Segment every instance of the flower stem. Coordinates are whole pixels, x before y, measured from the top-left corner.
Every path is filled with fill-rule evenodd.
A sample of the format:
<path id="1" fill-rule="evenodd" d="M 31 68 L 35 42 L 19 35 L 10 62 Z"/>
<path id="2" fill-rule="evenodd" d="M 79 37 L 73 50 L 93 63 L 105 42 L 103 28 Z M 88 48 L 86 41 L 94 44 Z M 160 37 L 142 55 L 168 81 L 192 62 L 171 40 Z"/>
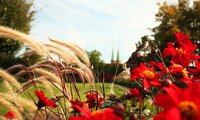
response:
<path id="1" fill-rule="evenodd" d="M 38 108 L 36 112 L 36 113 L 33 119 L 34 120 L 35 120 L 38 113 Z"/>
<path id="2" fill-rule="evenodd" d="M 139 120 L 142 120 L 142 115 L 144 102 L 144 97 L 142 100 L 141 98 L 139 109 Z M 142 89 L 141 93 L 143 97 L 144 95 L 144 91 Z"/>

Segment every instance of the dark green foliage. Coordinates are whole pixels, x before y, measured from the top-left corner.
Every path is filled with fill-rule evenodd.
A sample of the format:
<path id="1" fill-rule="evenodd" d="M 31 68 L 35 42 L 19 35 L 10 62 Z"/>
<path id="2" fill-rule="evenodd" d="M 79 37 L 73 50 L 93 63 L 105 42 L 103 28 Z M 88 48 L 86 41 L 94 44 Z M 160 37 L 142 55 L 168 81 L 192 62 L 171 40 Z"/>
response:
<path id="1" fill-rule="evenodd" d="M 31 54 L 29 55 L 17 57 L 13 55 L 0 55 L 0 68 L 2 68 L 6 69 L 14 65 L 21 64 L 27 67 L 28 67 L 34 64 L 43 60 L 42 56 L 41 56 L 37 54 Z"/>
<path id="2" fill-rule="evenodd" d="M 42 56 L 41 56 L 36 53 L 32 53 L 32 54 L 20 56 L 21 57 L 17 57 L 13 55 L 0 55 L 0 68 L 6 69 L 15 65 L 19 65 L 20 64 L 26 66 L 24 67 L 28 67 L 34 65 L 34 64 L 43 60 Z M 16 76 L 18 81 L 21 82 L 25 82 L 30 78 L 29 74 L 26 74 L 22 76 Z M 15 74 L 21 70 L 21 68 L 17 68 L 13 70 L 11 70 L 13 71 L 9 73 L 11 74 Z"/>
<path id="3" fill-rule="evenodd" d="M 136 47 L 140 49 L 145 46 L 145 45 L 148 41 L 149 46 L 155 48 L 155 46 L 154 41 L 149 38 L 150 37 L 146 35 L 142 37 L 141 40 L 141 42 L 140 40 L 137 44 L 136 42 Z"/>
<path id="4" fill-rule="evenodd" d="M 131 56 L 131 58 L 130 57 L 128 62 L 127 60 L 127 64 L 137 63 L 137 65 L 135 67 L 139 66 L 139 63 L 143 62 L 147 62 L 147 63 L 153 60 L 154 61 L 159 61 L 157 56 L 155 52 L 156 46 L 155 41 L 150 39 L 149 36 L 145 35 L 147 36 L 143 36 L 141 39 L 141 41 L 139 41 L 136 45 L 137 49 L 138 49 L 135 54 L 136 54 L 135 56 Z M 147 55 L 143 56 L 138 56 L 138 55 L 140 51 L 147 53 Z M 144 45 L 148 43 L 148 46 Z M 131 63 L 130 59 L 132 59 L 133 59 Z"/>
<path id="5" fill-rule="evenodd" d="M 116 80 L 115 83 L 116 84 L 129 88 L 134 88 L 138 86 L 138 84 L 130 80 Z"/>
<path id="6" fill-rule="evenodd" d="M 36 52 L 31 52 L 33 53 L 26 54 L 26 52 L 20 57 L 23 61 L 23 63 L 21 63 L 25 66 L 29 66 L 28 67 L 33 65 L 43 60 L 44 60 L 44 58 Z"/>
<path id="7" fill-rule="evenodd" d="M 100 57 L 101 57 L 101 53 L 99 51 L 95 50 L 94 50 L 90 52 L 88 52 L 88 57 L 89 55 L 90 62 L 92 66 L 94 71 L 97 72 L 101 71 L 101 70 L 103 66 L 103 62 Z"/>
<path id="8" fill-rule="evenodd" d="M 14 55 L 11 56 L 7 55 L 9 56 L 1 55 L 0 56 L 0 67 L 6 69 L 9 67 L 10 67 L 17 64 L 24 63 L 23 59 L 22 59 L 18 57 L 12 56 Z"/>
<path id="9" fill-rule="evenodd" d="M 33 5 L 33 1 L 31 0 L 0 0 L 0 25 L 2 26 L 6 26 L 17 30 L 21 32 L 28 33 L 30 32 L 31 25 L 31 21 L 33 21 L 33 17 L 35 13 L 35 12 L 32 7 Z M 0 38 L 0 54 L 2 55 L 13 54 L 19 50 L 22 46 L 23 44 L 20 42 L 9 39 Z"/>

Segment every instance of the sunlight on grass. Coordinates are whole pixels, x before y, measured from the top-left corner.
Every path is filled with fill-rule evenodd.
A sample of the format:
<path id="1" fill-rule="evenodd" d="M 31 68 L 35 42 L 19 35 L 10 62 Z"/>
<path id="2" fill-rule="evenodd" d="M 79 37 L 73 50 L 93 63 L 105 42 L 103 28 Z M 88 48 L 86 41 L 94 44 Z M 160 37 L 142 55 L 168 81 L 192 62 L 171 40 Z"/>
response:
<path id="1" fill-rule="evenodd" d="M 83 83 L 77 83 L 75 84 L 78 89 L 81 99 L 81 100 L 85 101 L 86 99 L 85 95 L 87 94 L 85 92 L 90 90 L 91 88 L 90 84 L 88 84 L 88 83 L 84 85 Z M 30 99 L 34 98 L 33 99 L 36 101 L 37 101 L 37 97 L 36 97 L 34 92 L 36 88 L 33 86 L 32 86 L 22 93 L 21 92 L 22 97 L 29 99 Z M 108 97 L 110 93 L 110 91 L 111 83 L 104 83 L 105 93 L 106 98 L 108 98 Z M 121 94 L 125 93 L 125 91 L 116 86 L 114 86 L 114 91 L 116 96 L 120 96 Z M 95 83 L 94 88 L 94 89 L 98 91 L 102 91 L 102 83 Z M 50 95 L 45 88 L 44 85 L 40 84 L 38 86 L 39 89 L 44 91 L 45 93 L 45 95 L 50 96 Z M 53 89 L 54 94 L 57 96 L 59 96 L 63 94 L 57 89 L 53 86 L 51 86 Z M 8 111 L 4 108 L 6 107 L 0 106 L 0 115 L 3 115 Z M 72 91 L 74 98 L 74 99 L 78 98 L 75 89 L 74 91 L 74 87 L 72 87 Z M 2 87 L 2 82 L 0 82 L 0 86 L 1 88 L 0 90 L 2 93 L 6 91 L 6 89 L 3 85 Z M 33 97 L 31 98 L 30 95 L 31 95 Z M 73 86 L 72 83 L 71 85 Z M 102 94 L 101 92 L 100 94 Z"/>

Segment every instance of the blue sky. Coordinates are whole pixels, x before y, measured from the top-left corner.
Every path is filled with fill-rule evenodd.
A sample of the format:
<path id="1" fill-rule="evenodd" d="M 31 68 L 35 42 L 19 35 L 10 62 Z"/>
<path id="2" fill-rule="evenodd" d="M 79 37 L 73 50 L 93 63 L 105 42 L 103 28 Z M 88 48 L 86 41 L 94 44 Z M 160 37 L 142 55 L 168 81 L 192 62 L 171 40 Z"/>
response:
<path id="1" fill-rule="evenodd" d="M 47 36 L 50 36 L 65 41 L 67 40 L 78 44 L 84 48 L 88 51 L 96 49 L 102 53 L 102 59 L 106 62 L 110 62 L 112 49 L 113 47 L 117 54 L 117 49 L 119 49 L 121 62 L 125 62 L 129 58 L 131 54 L 135 49 L 135 43 L 140 40 L 143 35 L 152 34 L 148 28 L 156 27 L 157 23 L 155 21 L 155 14 L 158 10 L 157 2 L 161 2 L 164 0 L 35 0 L 35 7 L 38 11 L 35 17 L 35 21 L 33 23 L 33 28 L 30 35 L 40 39 L 43 43 L 47 41 Z M 172 2 L 173 0 L 169 1 Z"/>

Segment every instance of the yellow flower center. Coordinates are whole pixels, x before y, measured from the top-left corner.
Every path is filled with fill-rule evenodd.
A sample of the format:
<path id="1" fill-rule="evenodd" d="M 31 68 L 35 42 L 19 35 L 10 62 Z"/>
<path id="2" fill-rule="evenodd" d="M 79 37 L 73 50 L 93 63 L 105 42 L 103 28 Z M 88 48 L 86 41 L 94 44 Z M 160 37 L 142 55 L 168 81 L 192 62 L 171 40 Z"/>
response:
<path id="1" fill-rule="evenodd" d="M 145 70 L 143 73 L 144 76 L 148 78 L 146 79 L 153 79 L 155 75 L 152 71 L 149 70 Z"/>
<path id="2" fill-rule="evenodd" d="M 175 49 L 179 52 L 178 53 L 182 54 L 186 54 L 186 51 L 181 48 L 177 48 Z"/>
<path id="3" fill-rule="evenodd" d="M 92 117 L 93 116 L 100 114 L 101 112 L 97 110 L 98 111 L 93 111 L 92 113 Z"/>
<path id="4" fill-rule="evenodd" d="M 188 71 L 184 69 L 182 71 L 184 77 L 188 77 Z"/>
<path id="5" fill-rule="evenodd" d="M 195 118 L 198 114 L 199 110 L 198 112 L 198 107 L 196 106 L 194 102 L 183 101 L 183 103 L 182 101 L 179 105 L 179 108 L 181 112 L 182 116 L 188 120 L 190 119 L 191 120 Z"/>
<path id="6" fill-rule="evenodd" d="M 183 67 L 179 64 L 177 64 L 173 63 L 173 68 L 177 68 L 181 67 L 181 68 Z"/>

